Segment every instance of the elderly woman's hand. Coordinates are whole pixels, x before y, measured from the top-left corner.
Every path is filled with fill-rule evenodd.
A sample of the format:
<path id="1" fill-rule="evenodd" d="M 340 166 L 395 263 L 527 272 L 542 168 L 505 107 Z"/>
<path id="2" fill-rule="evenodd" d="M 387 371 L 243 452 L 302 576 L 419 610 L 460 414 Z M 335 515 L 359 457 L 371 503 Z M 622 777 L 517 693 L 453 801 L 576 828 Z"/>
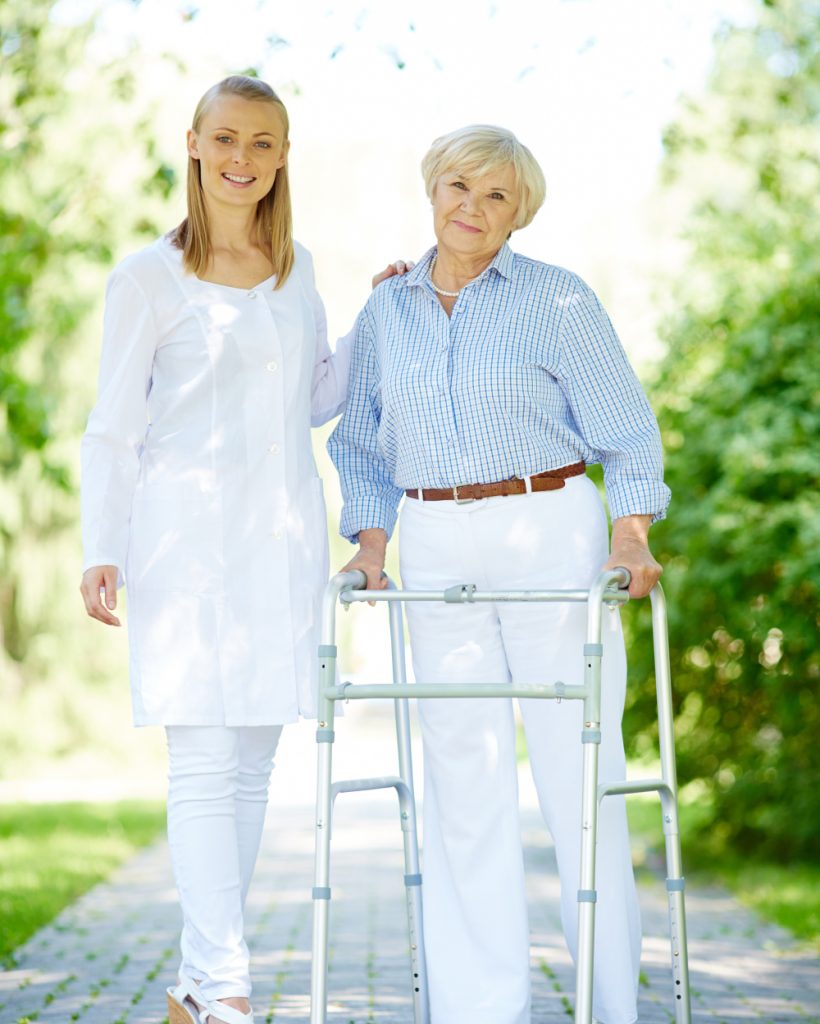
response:
<path id="1" fill-rule="evenodd" d="M 366 589 L 375 590 L 385 589 L 387 585 L 387 580 L 381 577 L 384 566 L 387 541 L 387 533 L 381 529 L 367 529 L 359 532 L 359 551 L 354 557 L 341 571 L 361 570 L 367 578 Z"/>
<path id="2" fill-rule="evenodd" d="M 663 571 L 661 566 L 653 557 L 648 545 L 648 533 L 651 520 L 650 516 L 633 515 L 616 519 L 613 523 L 611 549 L 611 555 L 602 569 L 606 570 L 622 566 L 629 570 L 632 576 L 628 591 L 631 598 L 641 598 L 646 596 L 658 581 Z"/>
<path id="3" fill-rule="evenodd" d="M 372 278 L 372 288 L 376 288 L 377 285 L 395 275 L 402 276 L 414 268 L 415 263 L 411 261 L 405 261 L 400 260 L 388 265 L 384 270 Z"/>

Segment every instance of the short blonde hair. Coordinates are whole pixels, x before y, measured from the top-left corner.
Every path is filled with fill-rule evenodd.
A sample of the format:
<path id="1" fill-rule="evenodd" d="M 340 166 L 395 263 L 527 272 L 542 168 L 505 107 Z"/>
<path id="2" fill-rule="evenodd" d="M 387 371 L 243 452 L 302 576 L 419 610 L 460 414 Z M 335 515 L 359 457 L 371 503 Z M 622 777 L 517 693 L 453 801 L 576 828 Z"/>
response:
<path id="1" fill-rule="evenodd" d="M 292 214 L 288 174 L 288 161 L 278 170 L 271 191 L 257 203 L 256 224 L 260 239 L 268 250 L 277 277 L 275 291 L 284 285 L 293 267 L 295 256 L 293 243 Z M 206 272 L 211 256 L 210 232 L 201 181 L 200 162 L 188 156 L 187 199 L 188 216 L 171 234 L 172 242 L 183 251 L 183 263 L 187 271 L 199 276 Z M 192 122 L 193 132 L 199 132 L 203 116 L 217 98 L 227 95 L 258 102 L 268 102 L 276 106 L 282 121 L 284 132 L 284 142 L 288 141 L 289 121 L 286 108 L 280 98 L 268 84 L 261 80 L 243 75 L 235 75 L 224 79 L 209 89 L 199 101 Z"/>
<path id="2" fill-rule="evenodd" d="M 545 200 L 546 184 L 541 167 L 529 149 L 523 145 L 511 131 L 497 126 L 477 124 L 467 126 L 437 138 L 423 158 L 421 167 L 427 194 L 431 200 L 436 182 L 443 174 L 457 173 L 466 177 L 479 177 L 510 164 L 514 168 L 519 201 L 514 230 L 527 227 Z"/>

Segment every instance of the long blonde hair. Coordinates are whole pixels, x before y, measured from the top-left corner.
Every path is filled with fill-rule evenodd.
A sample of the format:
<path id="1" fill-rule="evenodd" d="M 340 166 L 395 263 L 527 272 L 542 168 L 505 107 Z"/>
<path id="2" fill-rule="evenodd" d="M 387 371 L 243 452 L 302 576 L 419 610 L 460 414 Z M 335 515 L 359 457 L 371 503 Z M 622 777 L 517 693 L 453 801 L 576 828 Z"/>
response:
<path id="1" fill-rule="evenodd" d="M 294 261 L 292 214 L 287 161 L 277 171 L 273 187 L 257 204 L 255 225 L 260 240 L 269 239 L 271 260 L 277 277 L 275 288 L 280 289 L 284 285 L 293 267 Z M 187 217 L 171 234 L 172 243 L 183 252 L 183 264 L 190 273 L 200 276 L 206 272 L 212 254 L 207 214 L 201 181 L 200 162 L 189 155 L 187 178 Z M 289 124 L 287 112 L 282 101 L 266 82 L 246 76 L 237 75 L 226 78 L 210 88 L 199 101 L 194 114 L 192 128 L 194 132 L 199 132 L 203 116 L 217 97 L 228 95 L 237 96 L 247 100 L 274 103 L 278 108 L 284 127 L 284 142 L 288 140 Z"/>

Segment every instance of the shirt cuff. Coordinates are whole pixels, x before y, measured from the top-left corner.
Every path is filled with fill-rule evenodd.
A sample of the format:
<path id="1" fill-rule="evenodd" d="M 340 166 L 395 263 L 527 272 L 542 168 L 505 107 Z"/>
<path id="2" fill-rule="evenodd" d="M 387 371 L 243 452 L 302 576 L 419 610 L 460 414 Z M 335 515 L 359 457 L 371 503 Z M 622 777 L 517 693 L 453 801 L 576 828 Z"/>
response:
<path id="1" fill-rule="evenodd" d="M 353 499 L 345 503 L 340 520 L 340 534 L 354 544 L 358 542 L 358 535 L 361 530 L 379 528 L 385 530 L 389 540 L 397 521 L 398 500 L 394 502 L 378 496 L 371 495 Z"/>
<path id="2" fill-rule="evenodd" d="M 652 515 L 652 523 L 665 519 L 672 492 L 664 483 L 656 480 L 638 480 L 632 479 L 627 486 L 607 487 L 607 498 L 611 520 L 633 515 Z"/>

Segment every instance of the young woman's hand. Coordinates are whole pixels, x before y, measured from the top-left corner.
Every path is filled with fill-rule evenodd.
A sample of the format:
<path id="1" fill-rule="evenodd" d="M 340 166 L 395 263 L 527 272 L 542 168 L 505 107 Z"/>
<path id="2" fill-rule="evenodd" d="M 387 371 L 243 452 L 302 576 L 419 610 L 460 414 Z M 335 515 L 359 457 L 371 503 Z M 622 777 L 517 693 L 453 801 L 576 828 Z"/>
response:
<path id="1" fill-rule="evenodd" d="M 416 263 L 410 261 L 408 262 L 399 260 L 390 264 L 381 272 L 372 278 L 372 288 L 376 288 L 377 285 L 395 275 L 401 276 L 413 269 Z"/>
<path id="2" fill-rule="evenodd" d="M 118 571 L 116 566 L 111 565 L 89 567 L 83 575 L 80 590 L 89 616 L 109 625 L 120 626 L 121 622 L 112 612 L 116 608 L 117 600 L 117 585 Z M 105 594 L 104 603 L 101 594 Z"/>

